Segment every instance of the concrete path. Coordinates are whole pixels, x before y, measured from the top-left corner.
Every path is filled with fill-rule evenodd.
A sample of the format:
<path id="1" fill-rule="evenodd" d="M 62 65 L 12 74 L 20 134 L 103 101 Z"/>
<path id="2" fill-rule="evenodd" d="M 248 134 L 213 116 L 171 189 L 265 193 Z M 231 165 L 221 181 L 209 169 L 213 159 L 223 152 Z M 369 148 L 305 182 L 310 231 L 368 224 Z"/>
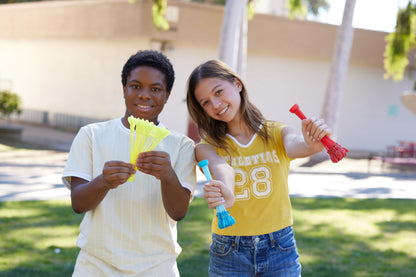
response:
<path id="1" fill-rule="evenodd" d="M 416 168 L 409 170 L 400 170 L 389 168 L 383 169 L 381 161 L 372 161 L 369 166 L 367 159 L 351 159 L 345 158 L 337 164 L 327 161 L 308 168 L 309 167 L 294 166 L 289 175 L 289 179 L 290 195 L 298 197 L 334 197 L 367 198 L 393 198 L 416 199 Z"/>
<path id="2" fill-rule="evenodd" d="M 44 200 L 53 199 L 69 199 L 70 191 L 62 184 L 61 176 L 74 134 L 40 126 L 21 125 L 25 128 L 20 142 L 7 142 L 0 140 L 0 201 Z M 416 167 L 405 171 L 391 168 L 383 169 L 379 161 L 374 161 L 369 165 L 367 159 L 356 159 L 344 158 L 341 162 L 334 164 L 329 160 L 310 167 L 301 166 L 308 160 L 300 159 L 293 162 L 289 178 L 290 194 L 297 197 L 341 197 L 364 198 L 399 198 L 416 199 Z M 198 184 L 196 195 L 200 195 L 202 191 L 202 186 L 205 180 L 203 174 L 198 171 Z M 29 149 L 12 150 L 7 145 L 12 145 L 29 147 Z"/>
<path id="3" fill-rule="evenodd" d="M 0 152 L 0 201 L 44 200 L 55 199 L 69 199 L 70 191 L 62 184 L 61 177 L 63 169 L 68 153 L 49 150 L 21 150 L 7 151 L 3 148 Z"/>

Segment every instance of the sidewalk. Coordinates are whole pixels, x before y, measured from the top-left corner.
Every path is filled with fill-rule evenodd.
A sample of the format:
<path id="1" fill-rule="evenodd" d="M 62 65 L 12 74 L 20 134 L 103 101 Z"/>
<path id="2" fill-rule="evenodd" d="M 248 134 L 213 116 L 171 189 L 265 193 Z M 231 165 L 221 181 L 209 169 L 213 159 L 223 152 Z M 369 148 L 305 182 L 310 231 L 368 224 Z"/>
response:
<path id="1" fill-rule="evenodd" d="M 69 199 L 70 191 L 61 183 L 61 176 L 72 141 L 76 134 L 46 127 L 20 124 L 24 129 L 21 141 L 6 141 L 0 139 L 0 201 L 40 200 L 57 199 Z M 351 159 L 347 157 L 335 164 L 328 160 L 311 167 L 302 166 L 308 160 L 300 159 L 293 161 L 289 178 L 290 195 L 296 197 L 340 197 L 363 198 L 399 198 L 416 199 L 416 169 L 406 171 L 390 168 L 383 169 L 379 161 L 374 161 L 369 165 L 367 159 Z M 202 187 L 205 180 L 203 174 L 198 171 L 198 183 L 196 195 L 200 196 Z M 24 149 L 12 150 L 7 145 L 24 147 Z"/>
<path id="2" fill-rule="evenodd" d="M 13 124 L 24 128 L 20 141 L 0 139 L 0 201 L 46 200 L 53 199 L 70 199 L 70 191 L 63 184 L 61 180 L 62 173 L 72 141 L 76 134 L 42 126 L 26 124 Z M 10 150 L 10 146 L 19 147 L 19 150 Z"/>

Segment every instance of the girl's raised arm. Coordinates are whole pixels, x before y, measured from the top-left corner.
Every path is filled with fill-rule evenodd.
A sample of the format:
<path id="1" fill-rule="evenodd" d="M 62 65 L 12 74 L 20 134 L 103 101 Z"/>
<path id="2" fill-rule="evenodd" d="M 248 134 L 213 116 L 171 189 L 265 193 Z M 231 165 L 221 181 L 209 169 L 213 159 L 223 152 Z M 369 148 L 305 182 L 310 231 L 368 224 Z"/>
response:
<path id="1" fill-rule="evenodd" d="M 284 145 L 286 153 L 291 159 L 297 158 L 301 158 L 310 156 L 319 152 L 323 150 L 323 146 L 320 140 L 326 135 L 330 135 L 330 129 L 322 119 L 310 118 L 302 120 L 302 133 L 291 127 L 287 127 L 283 128 L 282 133 L 282 138 Z"/>
<path id="2" fill-rule="evenodd" d="M 233 207 L 234 201 L 234 193 L 235 174 L 233 168 L 226 162 L 224 158 L 220 157 L 212 146 L 205 144 L 197 144 L 195 150 L 197 163 L 203 160 L 208 160 L 209 162 L 208 166 L 212 176 L 213 180 L 206 185 L 204 189 L 204 197 L 207 201 L 210 208 L 214 208 L 220 204 L 224 204 L 225 208 Z M 220 203 L 217 198 L 213 192 L 214 188 L 219 189 L 221 193 L 220 197 L 224 199 L 225 203 Z"/>

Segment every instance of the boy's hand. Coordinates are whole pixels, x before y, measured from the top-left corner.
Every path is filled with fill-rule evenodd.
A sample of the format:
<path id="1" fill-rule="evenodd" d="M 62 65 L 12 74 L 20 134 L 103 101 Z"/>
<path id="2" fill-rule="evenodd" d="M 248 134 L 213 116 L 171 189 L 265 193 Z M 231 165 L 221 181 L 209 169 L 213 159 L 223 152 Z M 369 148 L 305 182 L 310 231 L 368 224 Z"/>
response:
<path id="1" fill-rule="evenodd" d="M 124 161 L 107 161 L 104 165 L 104 167 L 102 172 L 104 183 L 105 186 L 110 189 L 116 188 L 120 185 L 126 182 L 130 175 L 135 174 L 134 166 L 132 164 L 123 162 Z"/>
<path id="2" fill-rule="evenodd" d="M 226 209 L 227 209 L 233 206 L 235 198 L 233 193 L 225 184 L 220 181 L 216 180 L 212 180 L 210 181 L 204 185 L 203 190 L 203 196 L 205 199 L 208 205 L 211 209 L 213 209 L 222 204 L 223 204 Z"/>
<path id="3" fill-rule="evenodd" d="M 149 174 L 162 181 L 167 181 L 172 180 L 175 173 L 172 167 L 169 154 L 165 152 L 161 151 L 149 151 L 140 153 L 136 162 L 137 169 L 144 173 Z"/>

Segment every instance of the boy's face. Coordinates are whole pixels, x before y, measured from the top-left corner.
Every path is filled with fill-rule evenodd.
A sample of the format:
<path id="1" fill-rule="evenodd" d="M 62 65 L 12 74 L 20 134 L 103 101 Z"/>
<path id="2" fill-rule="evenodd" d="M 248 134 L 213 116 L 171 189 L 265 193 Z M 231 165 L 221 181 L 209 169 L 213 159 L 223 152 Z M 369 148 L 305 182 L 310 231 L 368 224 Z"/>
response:
<path id="1" fill-rule="evenodd" d="M 126 108 L 125 123 L 130 115 L 153 122 L 154 124 L 158 124 L 158 117 L 167 101 L 170 94 L 166 89 L 165 74 L 155 68 L 147 66 L 139 66 L 131 71 L 127 79 L 126 86 L 123 87 Z"/>

